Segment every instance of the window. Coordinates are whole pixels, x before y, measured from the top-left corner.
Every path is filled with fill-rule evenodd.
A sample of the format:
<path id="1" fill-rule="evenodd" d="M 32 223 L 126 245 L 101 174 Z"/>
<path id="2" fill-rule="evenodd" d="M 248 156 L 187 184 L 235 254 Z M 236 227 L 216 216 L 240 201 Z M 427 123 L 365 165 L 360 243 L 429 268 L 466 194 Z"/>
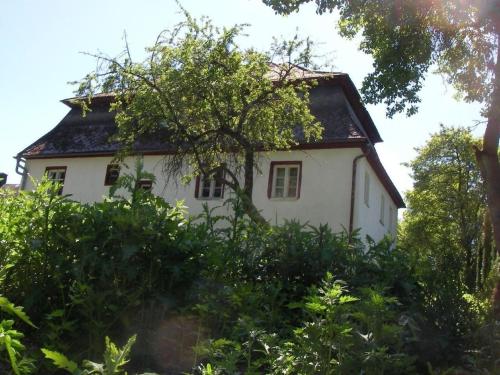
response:
<path id="1" fill-rule="evenodd" d="M 115 164 L 111 164 L 107 166 L 106 172 L 104 185 L 107 186 L 113 185 L 117 180 L 119 176 L 120 172 L 120 166 Z"/>
<path id="2" fill-rule="evenodd" d="M 388 231 L 389 231 L 393 230 L 394 222 L 394 208 L 391 206 L 389 206 L 389 216 L 388 227 Z"/>
<path id="3" fill-rule="evenodd" d="M 384 225 L 385 207 L 385 197 L 382 193 L 381 195 L 380 202 L 380 215 L 379 220 L 382 225 Z"/>
<path id="4" fill-rule="evenodd" d="M 59 183 L 61 186 L 57 194 L 62 195 L 64 184 L 66 172 L 66 167 L 47 167 L 45 171 L 47 178 L 51 181 L 55 183 Z"/>
<path id="5" fill-rule="evenodd" d="M 140 188 L 146 191 L 150 191 L 152 190 L 153 182 L 151 179 L 142 179 L 138 181 L 136 185 L 137 188 Z"/>
<path id="6" fill-rule="evenodd" d="M 268 198 L 285 199 L 298 199 L 300 196 L 302 162 L 298 161 L 294 162 L 271 162 L 268 189 Z"/>
<path id="7" fill-rule="evenodd" d="M 365 172 L 364 185 L 364 203 L 365 203 L 368 208 L 369 206 L 369 199 L 370 181 L 370 177 L 368 173 L 369 172 Z"/>
<path id="8" fill-rule="evenodd" d="M 224 192 L 224 185 L 222 181 L 224 177 L 222 168 L 220 169 L 211 177 L 202 177 L 198 176 L 196 180 L 195 197 L 199 199 L 222 199 Z"/>

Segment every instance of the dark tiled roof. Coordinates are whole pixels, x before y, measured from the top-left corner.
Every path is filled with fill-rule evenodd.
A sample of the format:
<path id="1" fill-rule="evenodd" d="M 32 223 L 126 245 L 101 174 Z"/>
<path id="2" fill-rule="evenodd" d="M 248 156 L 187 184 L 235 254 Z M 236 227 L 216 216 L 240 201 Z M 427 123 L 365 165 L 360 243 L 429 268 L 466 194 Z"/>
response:
<path id="1" fill-rule="evenodd" d="M 59 156 L 59 155 L 116 153 L 120 148 L 120 144 L 112 139 L 117 130 L 114 119 L 114 113 L 109 112 L 109 107 L 104 106 L 100 106 L 87 113 L 83 118 L 80 108 L 72 108 L 56 127 L 21 152 L 20 155 L 26 158 Z M 144 152 L 165 150 L 164 143 L 160 142 L 159 137 L 155 137 L 144 140 L 140 140 L 136 142 L 136 150 Z"/>
<path id="2" fill-rule="evenodd" d="M 360 127 L 356 124 L 356 120 L 351 114 L 345 97 L 342 92 L 342 89 L 338 86 L 324 86 L 320 85 L 311 89 L 310 98 L 310 108 L 311 112 L 324 126 L 323 138 L 321 142 L 330 142 L 351 139 L 360 139 L 365 137 Z"/>
<path id="3" fill-rule="evenodd" d="M 109 104 L 113 98 L 113 94 L 100 94 L 92 99 L 92 110 L 83 117 L 79 106 L 70 99 L 63 100 L 64 103 L 71 107 L 70 111 L 54 129 L 20 152 L 19 156 L 30 158 L 65 156 L 80 154 L 111 154 L 119 150 L 119 144 L 111 139 L 116 130 L 113 113 L 109 111 Z M 357 122 L 348 105 L 342 87 L 337 84 L 329 84 L 326 80 L 324 84 L 320 84 L 312 89 L 310 94 L 311 111 L 324 126 L 323 139 L 319 143 L 365 140 L 366 135 Z M 159 141 L 162 137 L 155 136 L 138 140 L 135 145 L 136 151 L 145 153 L 150 152 L 172 151 L 168 144 Z M 297 137 L 299 141 L 303 138 L 298 128 Z"/>

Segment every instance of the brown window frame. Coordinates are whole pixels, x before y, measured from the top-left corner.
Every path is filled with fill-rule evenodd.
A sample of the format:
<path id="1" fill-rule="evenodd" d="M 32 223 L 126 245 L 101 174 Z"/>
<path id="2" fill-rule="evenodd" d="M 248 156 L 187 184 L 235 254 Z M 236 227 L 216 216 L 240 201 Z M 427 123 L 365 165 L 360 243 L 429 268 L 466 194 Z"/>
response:
<path id="1" fill-rule="evenodd" d="M 50 171 L 59 170 L 64 170 L 64 178 L 61 180 L 63 181 L 49 179 L 53 182 L 59 182 L 61 183 L 61 187 L 58 192 L 58 195 L 62 195 L 64 187 L 67 171 L 67 166 L 48 166 L 47 168 L 46 166 L 45 172 L 44 174 L 49 178 L 48 174 Z"/>
<path id="2" fill-rule="evenodd" d="M 208 197 L 202 197 L 200 193 L 201 189 L 202 182 L 206 178 L 202 176 L 198 176 L 196 177 L 195 186 L 195 197 L 196 199 L 205 200 L 219 200 L 224 198 L 225 185 L 222 181 L 221 184 L 221 196 L 219 197 L 215 197 L 214 198 L 213 193 L 215 189 L 215 185 L 214 186 L 214 187 L 210 189 L 211 193 L 212 194 Z M 210 177 L 208 177 L 209 180 L 215 184 L 215 179 L 216 178 Z M 222 169 L 221 172 L 223 177 L 221 178 L 224 178 L 224 172 Z M 217 173 L 219 172 L 214 172 Z"/>
<path id="3" fill-rule="evenodd" d="M 120 166 L 117 164 L 108 164 L 106 170 L 105 178 L 104 182 L 104 186 L 112 186 L 120 176 Z M 118 175 L 114 181 L 111 181 L 111 177 L 110 174 L 112 169 L 117 169 L 118 171 Z"/>
<path id="4" fill-rule="evenodd" d="M 301 194 L 302 170 L 302 161 L 272 161 L 270 164 L 270 169 L 269 174 L 267 195 L 268 199 L 279 200 L 297 200 L 300 198 Z M 277 166 L 298 166 L 298 177 L 297 188 L 295 197 L 273 197 L 274 171 Z"/>

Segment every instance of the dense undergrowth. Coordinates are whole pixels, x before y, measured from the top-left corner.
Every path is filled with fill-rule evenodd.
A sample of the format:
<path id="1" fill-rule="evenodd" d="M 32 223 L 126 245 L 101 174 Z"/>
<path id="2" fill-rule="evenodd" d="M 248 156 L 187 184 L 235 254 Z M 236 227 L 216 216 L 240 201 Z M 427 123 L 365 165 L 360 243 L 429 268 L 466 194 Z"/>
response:
<path id="1" fill-rule="evenodd" d="M 292 221 L 277 227 L 258 226 L 246 219 L 238 202 L 232 201 L 234 216 L 219 217 L 208 211 L 196 219 L 188 220 L 181 205 L 172 207 L 163 200 L 136 188 L 131 200 L 117 198 L 89 205 L 80 204 L 57 194 L 57 187 L 43 181 L 34 192 L 23 192 L 16 196 L 2 191 L 0 201 L 0 374 L 50 374 L 64 371 L 75 374 L 122 374 L 127 368 L 129 373 L 260 374 L 356 374 L 469 373 L 494 374 L 499 372 L 499 323 L 490 320 L 487 294 L 466 294 L 459 282 L 424 258 L 393 246 L 389 240 L 365 245 L 358 237 L 350 242 L 345 234 L 334 234 L 327 226 L 313 227 Z M 121 349 L 111 342 L 125 343 L 137 333 L 137 341 L 130 351 L 134 339 Z"/>

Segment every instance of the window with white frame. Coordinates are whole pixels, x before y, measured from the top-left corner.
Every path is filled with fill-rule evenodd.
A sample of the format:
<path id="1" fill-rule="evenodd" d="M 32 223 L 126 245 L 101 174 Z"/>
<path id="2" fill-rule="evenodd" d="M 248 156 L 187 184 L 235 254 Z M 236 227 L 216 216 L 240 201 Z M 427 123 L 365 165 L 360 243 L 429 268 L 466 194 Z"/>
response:
<path id="1" fill-rule="evenodd" d="M 195 196 L 200 199 L 219 199 L 223 198 L 224 189 L 224 185 L 222 181 L 223 177 L 223 170 L 219 169 L 212 177 L 197 177 Z"/>
<path id="2" fill-rule="evenodd" d="M 301 174 L 301 162 L 271 162 L 271 166 L 269 179 L 268 194 L 268 198 L 285 199 L 298 199 L 300 196 Z"/>
<path id="3" fill-rule="evenodd" d="M 60 189 L 59 189 L 57 194 L 62 195 L 65 180 L 66 172 L 66 167 L 47 167 L 45 173 L 48 179 L 49 180 L 55 183 L 59 183 L 60 185 Z"/>
<path id="4" fill-rule="evenodd" d="M 379 220 L 382 225 L 384 225 L 385 207 L 385 197 L 382 193 L 380 199 L 380 215 Z"/>
<path id="5" fill-rule="evenodd" d="M 365 172 L 364 183 L 364 202 L 367 207 L 369 207 L 370 183 L 370 177 L 368 173 L 369 172 Z"/>

